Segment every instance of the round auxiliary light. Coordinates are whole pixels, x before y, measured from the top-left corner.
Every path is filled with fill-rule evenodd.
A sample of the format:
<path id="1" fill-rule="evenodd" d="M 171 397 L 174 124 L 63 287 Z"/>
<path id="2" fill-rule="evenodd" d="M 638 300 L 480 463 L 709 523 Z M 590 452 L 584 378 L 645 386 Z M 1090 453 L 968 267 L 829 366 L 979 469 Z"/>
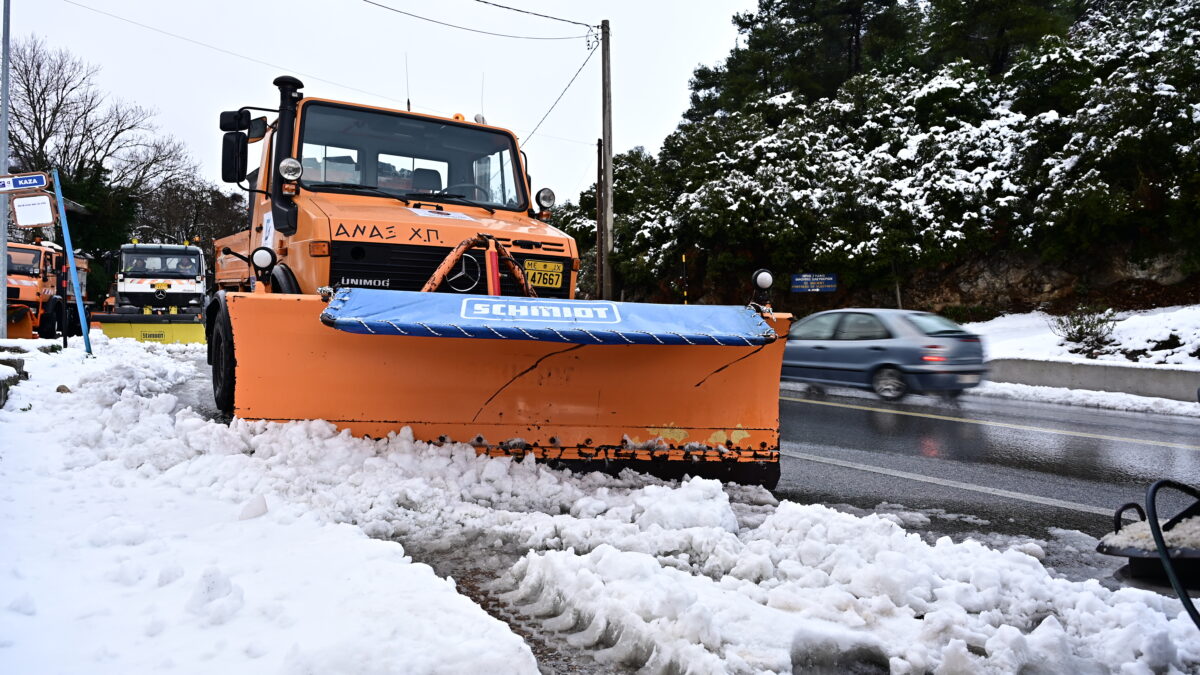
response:
<path id="1" fill-rule="evenodd" d="M 535 198 L 538 205 L 543 209 L 548 209 L 554 206 L 556 199 L 554 192 L 549 188 L 543 188 L 537 192 Z"/>
<path id="2" fill-rule="evenodd" d="M 259 247 L 252 252 L 251 261 L 254 267 L 260 270 L 265 270 L 273 267 L 277 259 L 275 253 L 272 249 L 265 247 Z"/>
<path id="3" fill-rule="evenodd" d="M 302 164 L 294 158 L 289 157 L 282 160 L 279 165 L 279 174 L 286 180 L 291 181 L 299 179 L 303 172 Z"/>
<path id="4" fill-rule="evenodd" d="M 758 288 L 765 290 L 771 287 L 773 283 L 773 276 L 769 270 L 761 269 L 754 273 L 753 279 Z"/>

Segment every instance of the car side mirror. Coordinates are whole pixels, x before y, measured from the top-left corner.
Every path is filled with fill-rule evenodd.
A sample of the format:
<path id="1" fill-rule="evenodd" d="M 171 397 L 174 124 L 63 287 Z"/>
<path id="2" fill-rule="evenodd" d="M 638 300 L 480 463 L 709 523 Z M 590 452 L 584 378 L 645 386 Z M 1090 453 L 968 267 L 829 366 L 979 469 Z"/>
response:
<path id="1" fill-rule="evenodd" d="M 247 135 L 240 131 L 231 131 L 224 134 L 222 152 L 222 180 L 231 183 L 239 183 L 245 179 L 247 171 L 248 144 Z"/>

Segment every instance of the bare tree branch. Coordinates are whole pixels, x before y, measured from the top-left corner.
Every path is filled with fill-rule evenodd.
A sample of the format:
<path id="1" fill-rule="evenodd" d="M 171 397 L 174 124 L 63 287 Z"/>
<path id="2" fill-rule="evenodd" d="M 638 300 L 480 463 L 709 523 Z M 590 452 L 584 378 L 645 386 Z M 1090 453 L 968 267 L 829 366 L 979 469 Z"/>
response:
<path id="1" fill-rule="evenodd" d="M 173 138 L 156 136 L 152 110 L 120 101 L 110 101 L 97 88 L 94 81 L 99 69 L 80 60 L 64 50 L 52 50 L 35 35 L 15 43 L 12 52 L 12 93 L 10 144 L 14 164 L 24 170 L 46 170 L 55 167 L 68 178 L 78 178 L 100 169 L 108 173 L 106 182 L 138 194 L 151 191 L 161 183 L 194 173 L 195 165 L 183 144 Z"/>

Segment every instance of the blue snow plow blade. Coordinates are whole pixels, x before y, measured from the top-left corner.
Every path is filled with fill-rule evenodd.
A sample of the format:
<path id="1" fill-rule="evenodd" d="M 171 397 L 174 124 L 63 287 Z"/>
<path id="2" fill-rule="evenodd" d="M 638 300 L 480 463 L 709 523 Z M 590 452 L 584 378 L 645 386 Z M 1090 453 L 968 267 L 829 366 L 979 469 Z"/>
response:
<path id="1" fill-rule="evenodd" d="M 355 288 L 339 288 L 320 317 L 324 324 L 350 333 L 428 337 L 531 340 L 577 344 L 610 345 L 634 344 L 751 346 L 767 344 L 778 338 L 773 330 L 757 312 L 747 307 L 653 304 L 434 293 Z"/>

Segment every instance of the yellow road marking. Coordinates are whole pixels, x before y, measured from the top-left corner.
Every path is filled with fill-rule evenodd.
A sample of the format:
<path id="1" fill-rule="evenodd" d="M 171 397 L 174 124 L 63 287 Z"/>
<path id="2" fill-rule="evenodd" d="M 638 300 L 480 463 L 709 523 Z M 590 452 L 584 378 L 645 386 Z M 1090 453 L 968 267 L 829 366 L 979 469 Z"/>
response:
<path id="1" fill-rule="evenodd" d="M 826 401 L 810 400 L 780 395 L 780 399 L 794 402 L 852 409 L 931 419 L 1038 432 L 1102 440 L 1193 450 L 1200 450 L 1200 446 L 1188 444 L 1120 437 L 1025 425 L 942 415 L 889 409 Z"/>

